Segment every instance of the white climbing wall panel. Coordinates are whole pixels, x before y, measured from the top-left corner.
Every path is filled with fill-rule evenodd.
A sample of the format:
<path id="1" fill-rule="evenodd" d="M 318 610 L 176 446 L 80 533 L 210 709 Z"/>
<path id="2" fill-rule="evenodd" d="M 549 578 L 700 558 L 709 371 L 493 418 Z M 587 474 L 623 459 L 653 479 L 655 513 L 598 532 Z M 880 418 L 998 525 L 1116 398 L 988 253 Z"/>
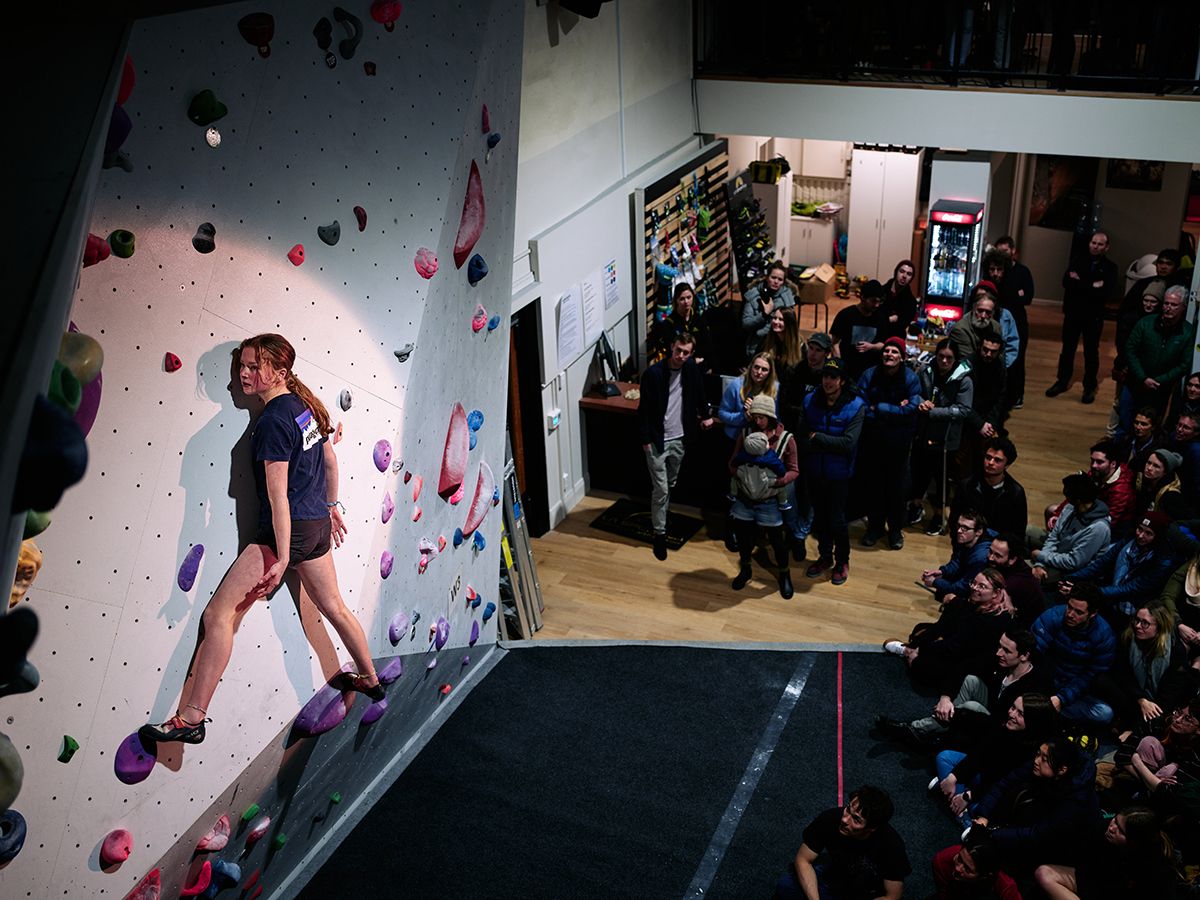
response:
<path id="1" fill-rule="evenodd" d="M 288 723 L 348 654 L 317 612 L 286 589 L 251 610 L 237 636 L 232 659 L 209 710 L 214 721 L 200 746 L 165 745 L 149 778 L 131 786 L 115 779 L 112 758 L 126 734 L 172 713 L 197 642 L 202 611 L 257 522 L 248 440 L 257 405 L 230 380 L 230 353 L 247 335 L 279 331 L 297 348 L 296 372 L 345 428 L 337 449 L 349 537 L 334 557 L 345 602 L 363 624 L 376 659 L 411 654 L 393 708 L 378 726 L 354 732 L 362 701 L 344 725 L 354 739 L 323 737 L 321 771 L 337 775 L 336 788 L 350 799 L 436 707 L 442 685 L 459 683 L 470 628 L 483 612 L 462 602 L 465 584 L 497 604 L 500 514 L 492 511 L 479 529 L 487 548 L 453 547 L 453 531 L 464 524 L 481 460 L 502 471 L 523 4 L 518 0 L 410 0 L 391 33 L 371 19 L 367 0 L 345 7 L 363 23 L 355 55 L 328 68 L 312 28 L 335 7 L 313 0 L 220 6 L 139 21 L 129 41 L 137 84 L 124 106 L 135 124 L 122 149 L 133 167 L 103 170 L 90 230 L 102 237 L 119 228 L 135 233 L 136 252 L 83 269 L 71 319 L 104 346 L 103 390 L 84 481 L 68 492 L 39 542 L 46 562 L 29 596 L 43 629 L 30 657 L 43 676 L 39 691 L 5 699 L 3 727 L 23 756 L 27 779 L 15 805 L 29 823 L 25 849 L 0 875 L 0 896 L 121 897 L 162 860 L 163 896 L 178 895 L 193 839 L 215 809 L 236 817 L 259 796 L 283 805 L 272 814 L 286 827 L 286 808 L 323 809 L 316 772 L 280 774 L 314 749 L 287 741 Z M 443 446 L 454 402 L 485 416 L 467 467 L 465 498 L 455 506 L 436 496 Z M 479 165 L 487 221 L 476 247 L 491 272 L 473 288 L 452 256 L 472 160 Z M 186 114 L 193 96 L 209 88 L 227 108 L 216 149 Z M 108 831 L 121 826 L 134 834 L 133 856 L 115 872 L 100 871 L 97 848 Z M 251 12 L 271 12 L 276 26 L 267 59 L 241 37 L 236 23 Z M 274 882 L 304 854 L 309 820 L 271 861 Z M 400 608 L 421 613 L 415 636 L 392 648 L 386 626 Z M 175 584 L 179 565 L 197 542 L 206 548 L 196 582 L 186 593 Z M 440 654 L 428 649 L 427 630 L 439 615 L 450 620 L 451 638 Z M 400 470 L 377 471 L 371 450 L 378 439 L 390 440 Z M 441 536 L 448 546 L 418 574 L 418 541 Z M 412 263 L 421 246 L 435 251 L 441 267 L 428 281 Z M 215 252 L 199 254 L 191 240 L 205 221 L 215 226 Z M 488 156 L 480 109 L 485 102 L 501 142 Z M 471 330 L 477 303 L 501 323 L 495 330 Z M 65 733 L 82 746 L 69 763 L 55 761 Z M 341 240 L 328 247 L 316 231 L 337 219 Z M 396 555 L 393 573 L 382 580 L 378 560 L 385 549 Z M 412 522 L 415 476 L 423 478 L 420 521 Z M 397 507 L 388 525 L 379 520 L 385 490 Z M 495 618 L 483 626 L 478 654 L 495 638 Z M 286 254 L 296 243 L 304 246 L 304 264 L 294 266 Z M 164 370 L 167 351 L 183 360 L 178 372 Z M 333 51 L 349 30 L 333 21 Z M 337 398 L 348 387 L 354 404 L 343 412 Z M 406 363 L 392 351 L 415 344 Z M 442 662 L 423 679 L 428 657 Z M 353 207 L 368 214 L 360 232 Z"/>

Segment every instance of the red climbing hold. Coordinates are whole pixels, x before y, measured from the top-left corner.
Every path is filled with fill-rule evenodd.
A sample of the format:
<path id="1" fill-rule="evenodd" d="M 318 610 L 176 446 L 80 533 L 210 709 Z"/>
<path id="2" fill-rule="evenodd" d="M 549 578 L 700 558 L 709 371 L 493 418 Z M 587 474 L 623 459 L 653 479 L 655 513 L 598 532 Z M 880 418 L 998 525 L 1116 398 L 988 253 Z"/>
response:
<path id="1" fill-rule="evenodd" d="M 160 870 L 156 868 L 145 875 L 130 893 L 126 895 L 125 900 L 159 900 L 161 885 Z"/>
<path id="2" fill-rule="evenodd" d="M 485 204 L 480 174 L 477 164 L 472 160 L 458 234 L 455 242 L 453 254 L 456 268 L 461 268 L 471 253 L 482 232 L 485 222 Z"/>
<path id="3" fill-rule="evenodd" d="M 175 354 L 171 352 L 167 352 L 164 357 L 164 368 L 166 372 L 174 372 L 180 369 L 182 365 L 180 358 Z"/>
<path id="4" fill-rule="evenodd" d="M 125 829 L 115 829 L 107 835 L 102 843 L 100 851 L 100 866 L 107 868 L 124 862 L 131 855 L 133 840 L 131 833 Z"/>
<path id="5" fill-rule="evenodd" d="M 358 230 L 361 232 L 365 231 L 367 220 L 367 214 L 364 208 L 360 206 L 353 207 L 353 212 L 356 218 L 358 225 Z"/>
<path id="6" fill-rule="evenodd" d="M 437 494 L 445 498 L 458 492 L 461 487 L 465 475 L 469 450 L 469 428 L 467 424 L 466 412 L 461 403 L 456 402 L 453 406 L 444 447 L 444 452 Z"/>
<path id="7" fill-rule="evenodd" d="M 180 896 L 195 896 L 202 893 L 207 890 L 212 878 L 212 866 L 210 861 L 204 860 L 202 864 L 195 874 L 191 881 L 183 886 L 180 891 Z"/>
<path id="8" fill-rule="evenodd" d="M 247 898 L 247 900 L 256 900 L 263 892 L 263 885 L 259 884 L 251 894 Z"/>
<path id="9" fill-rule="evenodd" d="M 483 104 L 482 109 L 481 128 L 481 132 L 486 134 L 491 131 L 489 110 L 487 105 Z"/>
<path id="10" fill-rule="evenodd" d="M 294 266 L 299 266 L 304 262 L 305 258 L 304 249 L 302 244 L 296 244 L 287 254 L 288 258 Z"/>
<path id="11" fill-rule="evenodd" d="M 256 46 L 260 56 L 265 58 L 270 56 L 271 50 L 269 45 L 274 35 L 274 18 L 270 13 L 259 12 L 247 15 L 238 21 L 238 29 L 243 38 L 252 45 Z"/>
<path id="12" fill-rule="evenodd" d="M 363 65 L 365 74 L 372 77 L 376 75 L 377 69 L 375 63 L 371 61 L 364 61 Z"/>
<path id="13" fill-rule="evenodd" d="M 373 0 L 370 11 L 371 16 L 373 20 L 383 25 L 386 31 L 393 32 L 395 22 L 399 17 L 402 11 L 402 4 L 396 0 Z"/>
<path id="14" fill-rule="evenodd" d="M 121 80 L 116 101 L 117 105 L 124 105 L 130 96 L 135 86 L 135 69 L 132 59 L 127 55 L 124 61 L 122 72 Z"/>
<path id="15" fill-rule="evenodd" d="M 97 235 L 89 233 L 85 247 L 85 251 L 83 259 L 83 267 L 87 267 L 108 259 L 111 254 L 111 247 L 106 239 Z"/>
<path id="16" fill-rule="evenodd" d="M 432 278 L 436 273 L 438 269 L 438 260 L 433 251 L 424 247 L 420 247 L 416 252 L 414 258 L 414 266 L 420 276 L 427 280 Z"/>
<path id="17" fill-rule="evenodd" d="M 449 694 L 452 689 L 452 685 L 448 683 L 443 683 L 439 689 L 440 693 L 444 696 Z"/>
<path id="18" fill-rule="evenodd" d="M 464 536 L 472 534 L 480 525 L 490 510 L 492 496 L 496 486 L 493 473 L 486 461 L 481 461 L 477 481 L 475 493 L 462 529 Z"/>
<path id="19" fill-rule="evenodd" d="M 261 869 L 256 869 L 250 876 L 242 887 L 243 891 L 249 891 L 256 885 L 261 875 Z"/>

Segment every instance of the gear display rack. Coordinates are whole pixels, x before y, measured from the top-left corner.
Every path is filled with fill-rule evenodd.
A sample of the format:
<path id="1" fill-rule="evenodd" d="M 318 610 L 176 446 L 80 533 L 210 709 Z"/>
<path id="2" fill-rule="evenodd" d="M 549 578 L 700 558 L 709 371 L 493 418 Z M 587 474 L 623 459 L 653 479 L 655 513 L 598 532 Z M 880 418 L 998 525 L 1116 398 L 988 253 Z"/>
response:
<path id="1" fill-rule="evenodd" d="M 765 215 L 760 203 L 753 193 L 750 178 L 743 172 L 726 184 L 729 214 L 732 228 L 732 246 L 740 292 L 744 295 L 752 282 L 766 273 L 767 267 L 776 257 Z"/>

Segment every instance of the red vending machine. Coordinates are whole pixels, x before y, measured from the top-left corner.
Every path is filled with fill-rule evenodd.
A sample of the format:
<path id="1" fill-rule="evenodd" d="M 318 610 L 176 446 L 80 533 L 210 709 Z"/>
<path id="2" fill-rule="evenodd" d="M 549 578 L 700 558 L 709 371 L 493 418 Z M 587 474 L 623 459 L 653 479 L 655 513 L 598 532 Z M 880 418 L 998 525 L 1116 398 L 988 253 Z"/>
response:
<path id="1" fill-rule="evenodd" d="M 984 205 L 978 202 L 955 200 L 937 200 L 931 208 L 928 253 L 925 269 L 926 281 L 924 292 L 924 317 L 940 317 L 947 322 L 961 318 L 968 288 L 977 281 L 982 251 L 982 229 Z"/>

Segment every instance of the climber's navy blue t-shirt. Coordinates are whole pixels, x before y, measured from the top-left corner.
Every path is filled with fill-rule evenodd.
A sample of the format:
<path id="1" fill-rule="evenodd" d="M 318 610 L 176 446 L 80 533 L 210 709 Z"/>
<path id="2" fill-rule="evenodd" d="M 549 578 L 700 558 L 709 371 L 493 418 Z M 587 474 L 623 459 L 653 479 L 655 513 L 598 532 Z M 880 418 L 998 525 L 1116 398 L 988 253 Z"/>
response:
<path id="1" fill-rule="evenodd" d="M 254 427 L 251 438 L 256 488 L 260 502 L 259 526 L 270 527 L 272 518 L 265 476 L 265 461 L 288 461 L 288 498 L 291 520 L 318 520 L 328 517 L 323 445 L 327 438 L 321 435 L 315 418 L 307 407 L 295 394 L 286 393 L 272 399 L 266 406 Z"/>

